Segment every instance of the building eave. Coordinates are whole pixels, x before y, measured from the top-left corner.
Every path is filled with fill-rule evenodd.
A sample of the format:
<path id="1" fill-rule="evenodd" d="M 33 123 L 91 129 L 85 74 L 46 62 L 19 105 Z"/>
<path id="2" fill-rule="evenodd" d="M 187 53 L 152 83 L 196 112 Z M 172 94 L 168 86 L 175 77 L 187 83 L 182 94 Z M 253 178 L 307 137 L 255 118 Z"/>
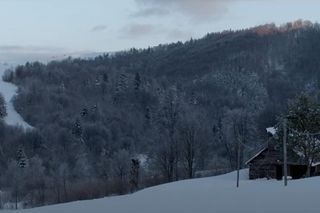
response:
<path id="1" fill-rule="evenodd" d="M 247 161 L 244 163 L 247 165 L 256 158 L 260 155 L 269 148 L 267 147 L 266 147 L 261 150 L 251 158 Z"/>

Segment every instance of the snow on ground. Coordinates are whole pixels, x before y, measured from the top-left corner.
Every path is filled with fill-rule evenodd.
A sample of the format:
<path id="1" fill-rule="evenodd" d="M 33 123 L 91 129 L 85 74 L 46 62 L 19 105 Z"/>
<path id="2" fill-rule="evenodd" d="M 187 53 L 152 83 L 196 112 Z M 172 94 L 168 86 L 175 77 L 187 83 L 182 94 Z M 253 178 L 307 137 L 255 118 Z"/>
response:
<path id="1" fill-rule="evenodd" d="M 248 170 L 242 170 L 241 175 L 240 189 L 235 187 L 236 174 L 235 172 L 215 177 L 189 180 L 162 185 L 146 189 L 131 195 L 119 196 L 88 201 L 81 201 L 32 209 L 16 211 L 19 213 L 71 213 L 75 212 L 80 213 L 183 213 L 269 213 L 273 212 L 278 213 L 319 213 L 319 205 L 320 177 L 298 180 L 289 181 L 288 187 L 284 187 L 282 181 L 260 179 L 262 180 L 248 180 Z M 0 211 L 2 213 L 12 213 L 12 211 Z"/>
<path id="2" fill-rule="evenodd" d="M 0 67 L 0 93 L 4 96 L 6 104 L 7 114 L 7 115 L 4 119 L 5 122 L 9 125 L 16 126 L 20 126 L 25 129 L 31 129 L 32 127 L 22 119 L 22 118 L 17 112 L 14 108 L 12 101 L 13 97 L 15 96 L 17 91 L 17 87 L 14 85 L 10 83 L 4 82 L 2 79 L 2 77 L 6 68 L 10 68 L 6 65 L 1 64 Z"/>

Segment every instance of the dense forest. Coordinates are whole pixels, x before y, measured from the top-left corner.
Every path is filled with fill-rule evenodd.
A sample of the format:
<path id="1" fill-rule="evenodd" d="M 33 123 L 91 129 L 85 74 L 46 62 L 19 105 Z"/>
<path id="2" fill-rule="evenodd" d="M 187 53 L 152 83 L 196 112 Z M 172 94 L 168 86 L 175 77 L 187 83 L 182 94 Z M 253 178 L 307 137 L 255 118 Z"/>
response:
<path id="1" fill-rule="evenodd" d="M 53 61 L 47 64 L 31 62 L 6 72 L 4 79 L 15 84 L 19 87 L 18 95 L 15 99 L 15 108 L 34 129 L 27 131 L 0 123 L 0 187 L 7 190 L 6 199 L 12 202 L 24 201 L 26 206 L 34 206 L 132 192 L 151 185 L 231 170 L 236 167 L 236 152 L 237 144 L 241 143 L 241 163 L 243 167 L 247 158 L 264 145 L 268 137 L 266 128 L 277 124 L 279 118 L 287 109 L 287 102 L 302 93 L 311 95 L 315 100 L 319 100 L 320 61 L 318 57 L 320 50 L 320 24 L 298 21 L 278 27 L 271 24 L 243 30 L 208 34 L 203 38 L 152 47 L 145 49 L 132 49 L 111 54 L 105 54 L 92 59 L 69 58 L 61 61 Z"/>

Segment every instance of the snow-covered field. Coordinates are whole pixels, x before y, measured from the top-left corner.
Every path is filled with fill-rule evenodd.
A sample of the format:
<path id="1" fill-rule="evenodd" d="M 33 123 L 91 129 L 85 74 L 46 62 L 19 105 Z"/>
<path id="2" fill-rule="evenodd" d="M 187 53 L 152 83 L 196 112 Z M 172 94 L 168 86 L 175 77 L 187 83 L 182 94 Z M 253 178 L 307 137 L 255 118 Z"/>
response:
<path id="1" fill-rule="evenodd" d="M 12 101 L 13 97 L 15 96 L 17 91 L 17 87 L 15 85 L 2 81 L 2 77 L 6 68 L 10 68 L 6 66 L 1 64 L 0 67 L 0 93 L 4 96 L 6 104 L 7 114 L 7 115 L 4 119 L 5 122 L 9 125 L 16 126 L 20 126 L 25 129 L 29 129 L 32 128 L 29 124 L 25 122 L 22 118 L 16 111 L 14 108 Z"/>
<path id="2" fill-rule="evenodd" d="M 113 213 L 315 213 L 320 212 L 319 207 L 320 177 L 300 180 L 294 180 L 290 181 L 288 187 L 284 187 L 282 181 L 268 180 L 248 180 L 248 170 L 242 170 L 241 176 L 240 188 L 236 189 L 235 184 L 236 173 L 232 173 L 214 177 L 175 182 L 146 189 L 131 195 L 119 196 L 88 201 L 82 201 L 44 207 L 26 210 L 19 210 L 18 213 Z M 3 213 L 10 213 L 13 211 L 3 211 Z"/>

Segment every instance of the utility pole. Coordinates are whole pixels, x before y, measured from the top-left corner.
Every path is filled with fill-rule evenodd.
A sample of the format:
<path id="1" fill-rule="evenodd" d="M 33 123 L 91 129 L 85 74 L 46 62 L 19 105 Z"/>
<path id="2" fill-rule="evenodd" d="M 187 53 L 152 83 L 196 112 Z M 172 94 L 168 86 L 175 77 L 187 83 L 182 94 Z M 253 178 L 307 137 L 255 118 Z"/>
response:
<path id="1" fill-rule="evenodd" d="M 283 122 L 283 166 L 284 182 L 284 186 L 287 186 L 287 119 L 285 118 Z"/>
<path id="2" fill-rule="evenodd" d="M 240 140 L 238 140 L 238 144 L 237 159 L 237 188 L 239 188 L 239 180 L 240 166 L 240 157 L 241 151 L 240 153 L 241 149 L 240 151 L 240 144 L 241 146 Z"/>

